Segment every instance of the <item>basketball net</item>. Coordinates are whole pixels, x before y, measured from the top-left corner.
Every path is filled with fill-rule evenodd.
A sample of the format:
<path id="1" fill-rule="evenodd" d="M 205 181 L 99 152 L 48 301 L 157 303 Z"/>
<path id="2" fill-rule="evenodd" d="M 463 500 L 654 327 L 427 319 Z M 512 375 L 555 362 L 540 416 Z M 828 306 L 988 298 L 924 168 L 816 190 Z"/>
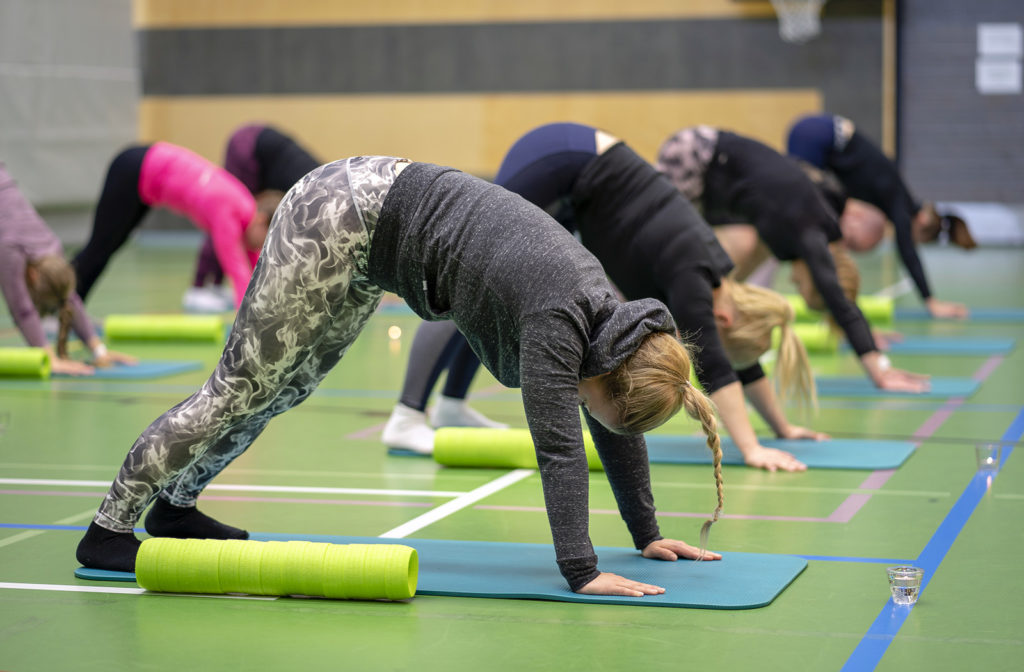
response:
<path id="1" fill-rule="evenodd" d="M 770 0 L 779 20 L 779 32 L 782 39 L 788 43 L 802 44 L 819 35 L 821 31 L 820 16 L 822 8 L 827 0 Z"/>

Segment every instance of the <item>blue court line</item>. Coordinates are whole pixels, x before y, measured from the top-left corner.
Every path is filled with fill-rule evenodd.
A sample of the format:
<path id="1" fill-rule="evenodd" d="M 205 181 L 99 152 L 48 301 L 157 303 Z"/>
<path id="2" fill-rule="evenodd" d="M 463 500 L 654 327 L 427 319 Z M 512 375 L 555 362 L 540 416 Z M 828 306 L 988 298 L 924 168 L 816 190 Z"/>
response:
<path id="1" fill-rule="evenodd" d="M 911 564 L 915 561 L 904 559 L 880 558 L 876 558 L 849 556 L 825 556 L 811 555 L 793 554 L 797 557 L 808 560 L 836 562 L 867 563 L 871 563 L 895 565 L 902 565 Z"/>
<path id="2" fill-rule="evenodd" d="M 968 520 L 1013 451 L 1013 445 L 1024 433 L 1024 408 L 1022 408 L 1001 439 L 1005 444 L 998 470 L 995 474 L 976 472 L 957 501 L 948 513 L 914 563 L 925 570 L 920 593 L 925 590 L 934 574 Z M 875 669 L 892 641 L 906 620 L 914 606 L 896 606 L 890 598 L 841 669 L 845 672 L 859 672 Z"/>
<path id="3" fill-rule="evenodd" d="M 914 561 L 903 559 L 874 558 L 847 556 L 826 556 L 793 554 L 797 557 L 809 560 L 843 562 L 893 564 L 908 564 Z M 28 524 L 0 523 L 0 529 L 44 530 L 53 531 L 85 531 L 88 526 L 64 525 Z M 145 533 L 144 528 L 136 528 L 135 533 Z"/>

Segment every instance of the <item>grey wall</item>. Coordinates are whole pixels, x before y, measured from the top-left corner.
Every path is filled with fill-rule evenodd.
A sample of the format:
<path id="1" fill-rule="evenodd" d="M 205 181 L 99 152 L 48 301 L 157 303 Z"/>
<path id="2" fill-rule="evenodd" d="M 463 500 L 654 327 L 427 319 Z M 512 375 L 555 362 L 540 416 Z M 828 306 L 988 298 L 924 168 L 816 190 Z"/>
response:
<path id="1" fill-rule="evenodd" d="M 131 22 L 131 0 L 0 0 L 0 156 L 30 200 L 38 207 L 90 203 L 96 200 L 107 164 L 118 149 L 136 138 L 139 91 L 134 35 Z"/>
<path id="2" fill-rule="evenodd" d="M 1024 22 L 1024 0 L 900 0 L 900 105 L 899 110 L 900 164 L 909 185 L 920 198 L 949 201 L 1024 203 L 1024 95 L 981 95 L 975 89 L 975 62 L 977 54 L 977 23 L 982 22 Z"/>

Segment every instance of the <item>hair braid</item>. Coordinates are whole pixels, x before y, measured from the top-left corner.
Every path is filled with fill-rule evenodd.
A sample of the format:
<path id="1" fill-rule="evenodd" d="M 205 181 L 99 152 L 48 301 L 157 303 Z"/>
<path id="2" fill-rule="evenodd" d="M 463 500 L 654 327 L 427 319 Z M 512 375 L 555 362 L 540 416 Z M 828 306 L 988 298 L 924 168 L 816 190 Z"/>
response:
<path id="1" fill-rule="evenodd" d="M 722 454 L 721 441 L 718 432 L 718 425 L 713 404 L 704 394 L 691 386 L 687 386 L 684 395 L 684 407 L 688 415 L 700 422 L 701 427 L 707 438 L 707 444 L 712 453 L 713 461 L 713 468 L 717 494 L 717 504 L 710 518 L 702 526 L 700 532 L 700 559 L 704 558 L 710 529 L 712 524 L 718 521 L 724 505 L 724 487 L 722 473 Z"/>

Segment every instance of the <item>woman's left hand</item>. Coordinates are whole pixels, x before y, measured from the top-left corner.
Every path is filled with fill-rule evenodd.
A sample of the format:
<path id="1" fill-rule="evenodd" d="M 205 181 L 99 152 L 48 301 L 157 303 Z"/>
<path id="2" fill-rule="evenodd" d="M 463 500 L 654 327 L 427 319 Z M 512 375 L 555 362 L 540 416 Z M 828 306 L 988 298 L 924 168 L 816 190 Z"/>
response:
<path id="1" fill-rule="evenodd" d="M 929 298 L 926 303 L 928 311 L 933 318 L 942 319 L 964 319 L 968 317 L 969 312 L 967 308 L 964 304 L 942 301 L 933 298 Z"/>
<path id="2" fill-rule="evenodd" d="M 107 368 L 117 364 L 134 365 L 138 364 L 138 359 L 129 355 L 115 351 L 108 351 L 102 355 L 94 357 L 93 363 L 96 367 Z"/>
<path id="3" fill-rule="evenodd" d="M 826 440 L 832 438 L 827 434 L 799 426 L 793 425 L 789 425 L 786 430 L 779 433 L 778 438 L 783 439 L 788 439 L 813 440 L 817 441 Z"/>
<path id="4" fill-rule="evenodd" d="M 643 557 L 668 561 L 675 561 L 681 558 L 696 560 L 702 558 L 700 549 L 681 541 L 670 539 L 661 539 L 652 542 L 645 547 L 642 552 Z M 705 550 L 703 554 L 703 560 L 721 560 L 721 554 Z"/>

